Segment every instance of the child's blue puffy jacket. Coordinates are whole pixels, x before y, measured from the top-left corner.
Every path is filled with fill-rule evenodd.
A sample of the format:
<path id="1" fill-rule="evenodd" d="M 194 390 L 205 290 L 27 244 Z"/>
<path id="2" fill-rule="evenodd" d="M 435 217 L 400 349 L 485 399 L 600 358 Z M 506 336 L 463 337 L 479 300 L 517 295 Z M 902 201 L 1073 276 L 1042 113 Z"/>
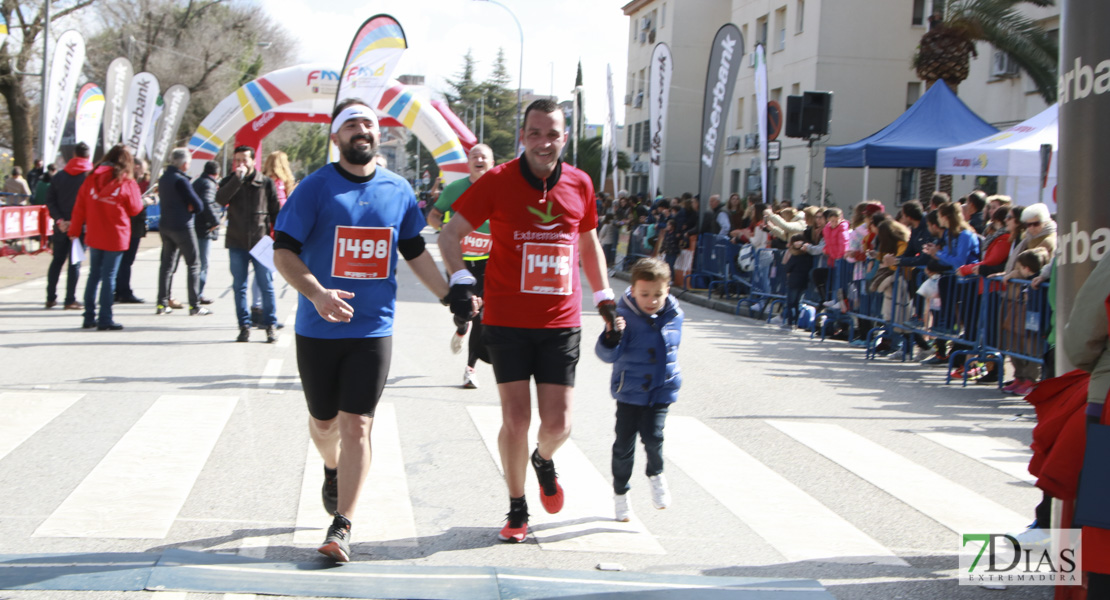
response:
<path id="1" fill-rule="evenodd" d="M 677 359 L 677 351 L 681 341 L 681 333 L 684 314 L 674 296 L 668 296 L 664 307 L 652 317 L 644 313 L 637 307 L 629 289 L 617 303 L 619 316 L 625 318 L 626 326 L 619 345 L 611 349 L 603 344 L 604 332 L 595 345 L 596 354 L 605 362 L 614 364 L 611 380 L 611 394 L 620 402 L 637 405 L 669 404 L 676 401 L 682 378 Z"/>

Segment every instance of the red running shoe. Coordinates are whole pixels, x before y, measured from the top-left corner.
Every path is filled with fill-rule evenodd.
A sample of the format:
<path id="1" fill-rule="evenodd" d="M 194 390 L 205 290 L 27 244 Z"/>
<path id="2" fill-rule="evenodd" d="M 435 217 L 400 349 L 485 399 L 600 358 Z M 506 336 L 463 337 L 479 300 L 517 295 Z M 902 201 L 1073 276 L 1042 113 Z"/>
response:
<path id="1" fill-rule="evenodd" d="M 564 493 L 558 482 L 553 460 L 544 460 L 538 453 L 538 447 L 531 456 L 531 462 L 535 470 L 540 487 L 542 505 L 546 512 L 553 514 L 560 512 L 564 503 Z"/>
<path id="2" fill-rule="evenodd" d="M 527 534 L 527 524 L 528 514 L 526 505 L 521 498 L 520 500 L 513 500 L 510 507 L 510 511 L 507 515 L 507 522 L 498 535 L 498 539 L 504 542 L 513 543 L 520 543 L 525 541 Z"/>

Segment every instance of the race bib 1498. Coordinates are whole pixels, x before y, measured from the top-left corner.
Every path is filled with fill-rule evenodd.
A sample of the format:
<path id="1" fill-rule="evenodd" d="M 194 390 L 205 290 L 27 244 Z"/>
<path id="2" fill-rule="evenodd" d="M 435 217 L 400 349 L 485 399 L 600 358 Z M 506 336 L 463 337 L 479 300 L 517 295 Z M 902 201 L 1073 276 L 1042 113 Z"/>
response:
<path id="1" fill-rule="evenodd" d="M 369 227 L 337 226 L 333 251 L 333 277 L 356 279 L 384 279 L 389 278 L 392 252 L 393 229 L 389 227 Z"/>
<path id="2" fill-rule="evenodd" d="M 573 246 L 563 244 L 525 243 L 522 252 L 522 292 L 526 293 L 556 295 L 568 295 L 572 294 L 572 268 Z"/>

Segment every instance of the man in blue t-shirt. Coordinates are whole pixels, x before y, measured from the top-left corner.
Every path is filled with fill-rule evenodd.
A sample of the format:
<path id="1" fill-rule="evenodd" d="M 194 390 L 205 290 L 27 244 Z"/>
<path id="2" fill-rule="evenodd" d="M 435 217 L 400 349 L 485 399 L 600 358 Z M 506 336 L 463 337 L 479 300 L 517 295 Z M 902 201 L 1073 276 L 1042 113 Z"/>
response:
<path id="1" fill-rule="evenodd" d="M 380 133 L 377 116 L 363 100 L 341 100 L 333 113 L 330 138 L 340 149 L 339 163 L 328 164 L 305 178 L 292 194 L 276 220 L 274 264 L 287 282 L 300 293 L 296 323 L 297 361 L 310 416 L 310 434 L 325 463 L 324 506 L 335 517 L 320 552 L 342 562 L 349 560 L 350 525 L 370 463 L 370 434 L 374 413 L 388 374 L 397 283 L 395 278 L 398 252 L 420 280 L 438 299 L 447 296 L 449 287 L 426 249 L 420 233 L 425 221 L 410 186 L 403 178 L 375 165 Z"/>

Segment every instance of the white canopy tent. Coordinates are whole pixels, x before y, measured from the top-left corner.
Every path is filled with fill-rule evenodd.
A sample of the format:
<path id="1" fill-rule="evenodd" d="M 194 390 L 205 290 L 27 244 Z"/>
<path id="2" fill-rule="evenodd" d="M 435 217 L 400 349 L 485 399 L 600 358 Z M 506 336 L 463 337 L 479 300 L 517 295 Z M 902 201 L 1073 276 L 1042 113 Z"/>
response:
<path id="1" fill-rule="evenodd" d="M 938 150 L 936 168 L 937 174 L 984 176 L 998 176 L 1004 179 L 998 191 L 1012 197 L 1017 205 L 1028 205 L 1041 201 L 1045 202 L 1054 213 L 1056 209 L 1054 194 L 1056 184 L 1058 133 L 1058 105 L 1054 104 L 1037 115 L 1002 132 L 965 144 Z M 1041 147 L 1045 143 L 1052 147 L 1047 180 L 1042 199 L 1040 184 L 1041 162 Z"/>

